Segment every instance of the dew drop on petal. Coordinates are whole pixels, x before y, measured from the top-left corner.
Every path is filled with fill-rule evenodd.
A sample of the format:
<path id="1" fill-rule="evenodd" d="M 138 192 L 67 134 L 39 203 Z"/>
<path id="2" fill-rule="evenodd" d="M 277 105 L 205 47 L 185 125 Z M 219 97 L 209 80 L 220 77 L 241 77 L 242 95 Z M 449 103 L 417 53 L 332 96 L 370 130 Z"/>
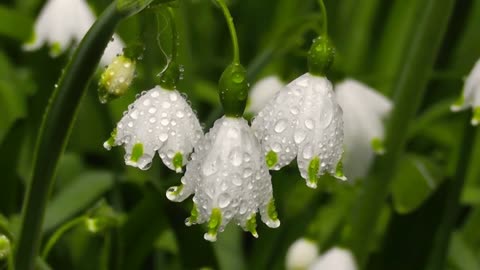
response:
<path id="1" fill-rule="evenodd" d="M 232 165 L 236 166 L 240 166 L 242 163 L 242 154 L 240 150 L 238 149 L 233 149 L 230 154 L 229 156 L 230 162 L 231 160 Z"/>
<path id="2" fill-rule="evenodd" d="M 178 112 L 177 110 L 176 116 L 179 118 L 183 118 L 185 114 L 184 113 L 183 111 L 179 110 Z"/>
<path id="3" fill-rule="evenodd" d="M 301 130 L 297 130 L 296 132 L 295 130 L 294 139 L 295 143 L 299 144 L 303 142 L 306 136 L 305 132 Z"/>
<path id="4" fill-rule="evenodd" d="M 166 109 L 170 108 L 171 106 L 171 104 L 169 102 L 165 101 L 163 102 L 162 103 L 162 107 Z"/>
<path id="5" fill-rule="evenodd" d="M 306 127 L 311 130 L 314 128 L 314 123 L 311 119 L 307 119 L 306 121 L 305 119 L 305 123 L 304 121 Z"/>
<path id="6" fill-rule="evenodd" d="M 272 146 L 272 150 L 275 152 L 279 153 L 282 149 L 281 145 L 278 143 L 274 143 Z"/>
<path id="7" fill-rule="evenodd" d="M 303 152 L 303 158 L 305 159 L 309 159 L 313 157 L 313 150 L 311 145 L 309 144 L 308 144 L 304 147 Z"/>
<path id="8" fill-rule="evenodd" d="M 247 167 L 244 171 L 243 176 L 245 178 L 250 177 L 253 173 L 252 169 L 248 168 Z"/>
<path id="9" fill-rule="evenodd" d="M 228 206 L 230 204 L 231 200 L 230 195 L 227 193 L 221 193 L 218 199 L 218 203 L 220 208 L 224 208 Z"/>
<path id="10" fill-rule="evenodd" d="M 283 132 L 286 128 L 287 124 L 287 121 L 285 119 L 281 119 L 277 121 L 274 128 L 275 132 L 279 133 Z"/>
<path id="11" fill-rule="evenodd" d="M 158 110 L 154 107 L 150 107 L 152 108 L 149 108 L 148 112 L 151 114 L 153 114 Z"/>
<path id="12" fill-rule="evenodd" d="M 130 113 L 130 117 L 133 119 L 138 119 L 138 110 L 134 110 Z"/>
<path id="13" fill-rule="evenodd" d="M 168 138 L 168 134 L 164 133 L 163 133 L 158 136 L 160 137 L 158 137 L 161 142 L 165 142 Z"/>

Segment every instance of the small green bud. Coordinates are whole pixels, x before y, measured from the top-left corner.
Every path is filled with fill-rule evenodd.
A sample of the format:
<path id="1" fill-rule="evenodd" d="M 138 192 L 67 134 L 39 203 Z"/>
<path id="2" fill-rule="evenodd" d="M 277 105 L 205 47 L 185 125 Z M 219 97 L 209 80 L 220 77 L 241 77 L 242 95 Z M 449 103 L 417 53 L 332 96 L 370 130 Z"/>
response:
<path id="1" fill-rule="evenodd" d="M 136 61 L 122 55 L 121 55 L 116 57 L 113 61 L 105 70 L 102 74 L 99 83 L 98 95 L 101 103 L 106 103 L 114 99 L 122 96 L 126 93 L 130 86 L 135 76 Z"/>
<path id="2" fill-rule="evenodd" d="M 121 217 L 108 205 L 102 200 L 100 203 L 90 210 L 85 221 L 85 223 L 87 230 L 93 233 L 101 233 L 106 231 L 112 228 L 119 226 L 121 222 Z"/>
<path id="3" fill-rule="evenodd" d="M 166 68 L 162 72 L 159 76 L 159 85 L 163 88 L 167 90 L 175 90 L 177 84 L 180 79 L 181 75 L 181 73 L 179 65 L 175 62 L 172 61 L 168 63 Z"/>
<path id="4" fill-rule="evenodd" d="M 5 235 L 1 234 L 0 237 L 0 260 L 2 260 L 10 255 L 11 250 L 11 246 L 10 241 Z"/>
<path id="5" fill-rule="evenodd" d="M 219 91 L 220 99 L 224 109 L 226 116 L 233 117 L 240 117 L 243 115 L 246 105 L 248 94 L 248 89 L 249 85 L 246 78 L 246 70 L 241 64 L 237 63 L 231 63 L 225 70 L 222 74 L 219 83 Z"/>
<path id="6" fill-rule="evenodd" d="M 325 76 L 326 72 L 329 70 L 333 63 L 335 54 L 335 50 L 333 45 L 330 40 L 326 37 L 320 36 L 314 40 L 312 45 L 308 53 L 308 62 L 309 72 L 314 75 Z"/>

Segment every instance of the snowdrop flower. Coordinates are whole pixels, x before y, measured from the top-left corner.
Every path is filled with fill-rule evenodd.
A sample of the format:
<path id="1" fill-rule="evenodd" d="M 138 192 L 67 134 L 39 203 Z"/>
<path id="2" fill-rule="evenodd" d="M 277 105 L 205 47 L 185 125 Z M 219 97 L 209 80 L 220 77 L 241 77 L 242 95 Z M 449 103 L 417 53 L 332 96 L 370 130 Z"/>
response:
<path id="1" fill-rule="evenodd" d="M 260 212 L 262 221 L 273 229 L 281 225 L 277 215 L 272 192 L 271 178 L 258 141 L 245 119 L 241 118 L 224 116 L 216 121 L 213 127 L 196 146 L 187 167 L 185 176 L 181 180 L 182 186 L 168 188 L 167 197 L 173 201 L 182 201 L 194 193 L 193 201 L 194 205 L 190 218 L 186 221 L 186 225 L 208 223 L 208 232 L 203 236 L 206 240 L 215 241 L 217 233 L 223 231 L 226 225 L 233 220 L 246 231 L 250 231 L 254 237 L 258 237 L 256 230 L 256 213 Z"/>
<path id="2" fill-rule="evenodd" d="M 480 121 L 480 60 L 478 60 L 470 73 L 466 79 L 464 86 L 463 93 L 457 102 L 451 106 L 451 110 L 455 112 L 465 109 L 472 106 L 474 112 L 473 117 L 471 121 L 472 125 L 477 125 Z"/>
<path id="3" fill-rule="evenodd" d="M 389 114 L 392 108 L 391 101 L 366 85 L 352 79 L 348 79 L 336 85 L 335 90 L 336 97 L 339 104 L 343 111 L 345 154 L 344 158 L 345 174 L 350 179 L 354 179 L 365 176 L 369 169 L 374 156 L 374 151 L 380 154 L 384 152 L 382 144 L 384 137 L 384 126 L 383 121 Z"/>
<path id="4" fill-rule="evenodd" d="M 315 261 L 308 269 L 311 270 L 357 270 L 358 268 L 356 265 L 354 258 L 350 251 L 338 247 L 334 247 L 318 258 Z"/>
<path id="5" fill-rule="evenodd" d="M 306 179 L 307 187 L 316 188 L 317 184 L 317 178 L 321 175 L 328 173 L 340 179 L 345 180 L 343 173 L 341 160 L 343 152 L 343 126 L 342 111 L 335 98 L 330 81 L 325 77 L 306 73 L 293 81 L 277 93 L 275 97 L 260 111 L 253 121 L 252 126 L 256 135 L 261 141 L 268 166 L 274 170 L 278 170 L 287 165 L 296 157 L 301 176 Z"/>
<path id="6" fill-rule="evenodd" d="M 304 238 L 302 238 L 295 241 L 289 248 L 287 252 L 286 261 L 286 266 L 287 270 L 306 270 L 315 260 L 318 256 L 318 248 L 314 242 Z"/>
<path id="7" fill-rule="evenodd" d="M 126 164 L 132 166 L 145 170 L 149 168 L 155 153 L 157 151 L 166 166 L 178 172 L 182 172 L 182 166 L 186 164 L 187 158 L 192 151 L 194 146 L 203 135 L 199 121 L 184 97 L 177 90 L 167 90 L 157 85 L 156 87 L 148 91 L 142 93 L 129 108 L 120 121 L 109 140 L 104 143 L 104 147 L 108 150 L 113 146 L 123 145 L 126 151 L 125 160 Z"/>
<path id="8" fill-rule="evenodd" d="M 34 38 L 28 43 L 24 45 L 24 49 L 28 51 L 37 50 L 46 43 L 51 47 L 51 56 L 57 56 L 64 52 L 72 43 L 78 43 L 88 31 L 95 21 L 95 17 L 85 0 L 49 0 L 41 11 L 34 27 Z M 103 65 L 109 64 L 117 54 L 121 54 L 123 47 L 123 43 L 118 36 L 114 36 L 113 41 L 108 44 L 101 61 Z"/>
<path id="9" fill-rule="evenodd" d="M 249 95 L 249 103 L 247 106 L 247 113 L 257 114 L 269 101 L 269 100 L 273 98 L 278 91 L 284 87 L 284 85 L 277 76 L 269 76 L 262 79 L 255 84 L 252 88 Z"/>

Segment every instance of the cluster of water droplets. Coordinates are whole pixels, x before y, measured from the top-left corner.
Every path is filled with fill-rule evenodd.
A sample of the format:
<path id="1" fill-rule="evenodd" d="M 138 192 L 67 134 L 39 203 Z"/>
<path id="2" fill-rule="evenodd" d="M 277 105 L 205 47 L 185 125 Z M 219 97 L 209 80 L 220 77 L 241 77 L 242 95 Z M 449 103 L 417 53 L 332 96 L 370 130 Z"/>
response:
<path id="1" fill-rule="evenodd" d="M 259 210 L 263 222 L 273 228 L 278 227 L 280 223 L 276 215 L 269 214 L 269 206 L 274 210 L 271 180 L 259 143 L 245 119 L 241 118 L 235 118 L 223 117 L 215 122 L 214 126 L 196 146 L 187 167 L 185 175 L 182 179 L 182 186 L 169 188 L 166 196 L 173 201 L 182 201 L 194 193 L 193 201 L 199 213 L 195 220 L 188 219 L 187 224 L 208 222 L 214 209 L 219 209 L 221 213 L 221 222 L 217 230 L 221 232 L 232 219 L 245 230 L 249 230 L 248 222 Z M 211 240 L 210 236 L 206 235 L 207 240 Z"/>
<path id="2" fill-rule="evenodd" d="M 312 159 L 319 158 L 319 167 L 317 176 L 327 173 L 335 175 L 337 165 L 342 158 L 343 150 L 343 126 L 342 111 L 336 102 L 331 83 L 324 77 L 319 77 L 306 73 L 290 83 L 274 97 L 254 119 L 252 125 L 256 135 L 260 139 L 265 156 L 274 151 L 277 158 L 276 163 L 269 164 L 273 170 L 278 170 L 288 164 L 296 157 L 302 177 L 308 179 L 309 166 Z M 315 186 L 307 181 L 310 186 Z"/>
<path id="3" fill-rule="evenodd" d="M 195 114 L 186 100 L 186 98 L 177 91 L 166 90 L 156 85 L 155 88 L 141 93 L 133 104 L 131 104 L 121 120 L 117 125 L 113 145 L 107 141 L 104 145 L 107 149 L 115 145 L 124 145 L 126 151 L 125 160 L 127 164 L 145 170 L 149 168 L 155 153 L 157 150 L 165 165 L 171 169 L 179 171 L 179 168 L 175 168 L 173 162 L 174 157 L 179 153 L 183 156 L 182 165 L 185 165 L 188 155 L 192 152 L 193 148 L 202 137 L 203 133 L 199 122 Z M 138 145 L 142 146 L 141 157 L 132 159 L 133 153 Z"/>

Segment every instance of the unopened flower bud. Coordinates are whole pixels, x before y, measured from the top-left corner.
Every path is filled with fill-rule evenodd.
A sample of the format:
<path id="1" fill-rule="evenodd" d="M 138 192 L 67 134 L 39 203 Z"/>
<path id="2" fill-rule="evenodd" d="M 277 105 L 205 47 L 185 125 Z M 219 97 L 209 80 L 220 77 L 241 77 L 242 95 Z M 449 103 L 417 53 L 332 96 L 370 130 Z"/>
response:
<path id="1" fill-rule="evenodd" d="M 102 74 L 99 83 L 99 87 L 98 91 L 99 99 L 101 103 L 106 103 L 109 101 L 122 96 L 126 93 L 132 82 L 135 76 L 135 72 L 136 62 L 133 60 L 123 55 L 121 55 L 116 57 L 113 61 L 105 70 Z"/>

